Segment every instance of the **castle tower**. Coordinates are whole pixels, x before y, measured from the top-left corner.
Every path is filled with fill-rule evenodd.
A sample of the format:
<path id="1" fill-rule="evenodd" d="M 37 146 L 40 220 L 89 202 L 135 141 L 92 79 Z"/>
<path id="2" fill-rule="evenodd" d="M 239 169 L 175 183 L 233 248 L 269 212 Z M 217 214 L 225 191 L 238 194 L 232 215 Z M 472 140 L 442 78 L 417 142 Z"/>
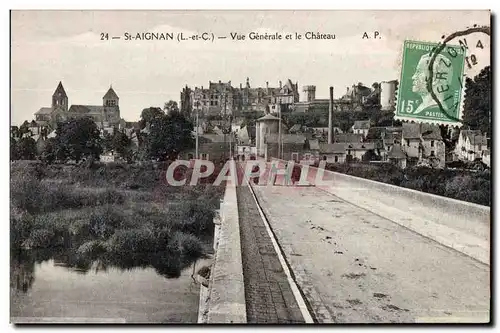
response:
<path id="1" fill-rule="evenodd" d="M 381 91 L 380 92 L 380 98 L 381 110 L 394 110 L 395 108 L 395 99 L 396 95 L 397 81 L 393 80 L 394 81 L 387 81 L 381 82 L 380 87 Z"/>
<path id="2" fill-rule="evenodd" d="M 279 133 L 279 127 L 280 119 L 270 114 L 268 114 L 256 120 L 256 144 L 257 154 L 264 157 L 266 149 L 266 144 L 265 139 L 267 134 L 275 134 Z"/>
<path id="3" fill-rule="evenodd" d="M 68 111 L 68 98 L 66 93 L 62 84 L 60 81 L 52 97 L 52 109 L 61 108 L 65 111 Z"/>
<path id="4" fill-rule="evenodd" d="M 303 87 L 303 91 L 305 94 L 305 101 L 310 102 L 314 101 L 316 99 L 315 96 L 316 87 L 313 85 L 308 85 Z"/>
<path id="5" fill-rule="evenodd" d="M 119 105 L 119 98 L 116 93 L 113 89 L 111 85 L 109 89 L 107 92 L 103 97 L 103 106 L 107 107 L 111 107 L 115 106 L 118 107 Z"/>

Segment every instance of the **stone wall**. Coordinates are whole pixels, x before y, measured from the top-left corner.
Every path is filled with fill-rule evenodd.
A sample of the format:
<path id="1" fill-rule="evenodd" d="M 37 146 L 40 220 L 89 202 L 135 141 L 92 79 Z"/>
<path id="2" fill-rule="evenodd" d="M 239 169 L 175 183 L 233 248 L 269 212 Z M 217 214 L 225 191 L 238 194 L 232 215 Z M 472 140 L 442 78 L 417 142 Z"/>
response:
<path id="1" fill-rule="evenodd" d="M 207 319 L 207 323 L 246 323 L 246 311 L 245 294 L 243 274 L 241 250 L 238 208 L 235 185 L 228 182 L 225 193 L 223 202 L 221 206 L 221 217 L 220 226 L 216 226 L 216 238 L 214 241 L 216 247 L 214 263 L 211 270 Z M 236 163 L 232 161 L 229 163 Z"/>

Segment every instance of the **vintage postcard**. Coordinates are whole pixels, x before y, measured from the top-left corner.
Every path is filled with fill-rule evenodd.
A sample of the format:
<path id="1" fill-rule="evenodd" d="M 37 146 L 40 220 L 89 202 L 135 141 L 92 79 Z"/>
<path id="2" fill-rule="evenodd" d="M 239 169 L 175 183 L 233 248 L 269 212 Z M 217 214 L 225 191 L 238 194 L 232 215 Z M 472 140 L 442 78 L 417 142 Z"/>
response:
<path id="1" fill-rule="evenodd" d="M 487 10 L 413 11 L 394 10 L 376 11 L 291 10 L 241 11 L 12 10 L 11 14 L 10 197 L 10 319 L 13 324 L 61 323 L 234 324 L 397 324 L 462 323 L 487 324 L 491 322 L 490 234 L 492 105 L 491 12 Z"/>

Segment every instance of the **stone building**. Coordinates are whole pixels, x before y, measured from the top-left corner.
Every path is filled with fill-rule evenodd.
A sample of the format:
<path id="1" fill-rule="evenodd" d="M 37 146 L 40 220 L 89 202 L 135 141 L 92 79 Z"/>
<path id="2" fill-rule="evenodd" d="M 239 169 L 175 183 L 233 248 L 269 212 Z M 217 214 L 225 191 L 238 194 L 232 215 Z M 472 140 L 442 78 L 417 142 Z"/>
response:
<path id="1" fill-rule="evenodd" d="M 96 123 L 100 129 L 104 128 L 119 127 L 120 120 L 119 97 L 111 86 L 102 98 L 102 105 L 72 105 L 69 107 L 69 100 L 61 81 L 59 83 L 52 97 L 52 103 L 51 107 L 41 107 L 35 114 L 35 120 L 38 125 L 43 127 L 46 126 L 51 128 L 55 128 L 58 122 L 76 118 L 91 117 Z"/>
<path id="2" fill-rule="evenodd" d="M 488 144 L 486 134 L 483 135 L 480 130 L 464 130 L 466 129 L 460 131 L 457 143 L 453 152 L 456 160 L 468 161 L 472 161 L 482 158 L 482 152 L 488 149 Z"/>
<path id="3" fill-rule="evenodd" d="M 288 161 L 292 160 L 296 162 L 313 160 L 315 157 L 315 152 L 310 149 L 308 140 L 304 135 L 298 134 L 282 134 L 280 139 L 279 135 L 273 133 L 265 136 L 265 140 L 264 157 L 269 160 L 271 157 L 280 158 Z"/>
<path id="4" fill-rule="evenodd" d="M 365 139 L 367 135 L 370 128 L 371 124 L 370 120 L 357 120 L 357 122 L 356 120 L 351 128 L 353 133 L 356 134 L 362 134 Z"/>
<path id="5" fill-rule="evenodd" d="M 407 165 L 409 166 L 417 164 L 419 162 L 423 162 L 435 167 L 444 168 L 445 164 L 445 156 L 446 154 L 444 141 L 443 141 L 439 127 L 435 125 L 423 123 L 419 124 L 413 123 L 403 123 L 402 130 L 401 147 L 407 158 Z"/>
<path id="6" fill-rule="evenodd" d="M 270 87 L 267 81 L 265 87 L 251 87 L 249 78 L 247 78 L 245 86 L 240 84 L 239 88 L 232 86 L 231 81 L 225 82 L 209 82 L 208 88 L 204 87 L 196 87 L 192 89 L 186 86 L 181 93 L 181 111 L 192 114 L 195 110 L 199 110 L 201 116 L 218 116 L 229 115 L 238 116 L 250 112 L 278 113 L 280 108 L 285 111 L 294 103 L 299 101 L 298 83 L 293 83 L 288 79 L 283 86 L 281 80 L 278 87 Z"/>
<path id="7" fill-rule="evenodd" d="M 215 134 L 204 134 L 198 136 L 199 144 L 198 152 L 199 154 L 198 158 L 204 160 L 209 160 L 215 162 L 224 161 L 232 156 L 229 155 L 236 155 L 236 145 L 235 136 L 232 134 L 223 135 Z M 189 149 L 180 154 L 179 158 L 190 160 L 196 157 L 196 153 L 195 149 Z"/>
<path id="8" fill-rule="evenodd" d="M 346 144 L 342 143 L 334 143 L 330 144 L 326 143 L 319 143 L 319 152 L 320 160 L 324 160 L 328 163 L 344 163 L 346 160 Z"/>
<path id="9" fill-rule="evenodd" d="M 256 137 L 255 137 L 257 156 L 264 156 L 266 150 L 265 143 L 266 145 L 265 139 L 267 135 L 275 134 L 279 134 L 280 119 L 270 114 L 268 114 L 256 120 L 255 124 L 256 128 Z M 281 133 L 284 134 L 286 133 L 285 126 L 281 123 Z"/>
<path id="10" fill-rule="evenodd" d="M 316 86 L 312 85 L 303 86 L 304 100 L 295 102 L 290 108 L 292 112 L 318 112 L 322 110 L 327 112 L 329 108 L 329 99 L 316 99 Z M 353 106 L 350 100 L 340 99 L 333 99 L 333 107 L 334 111 L 349 111 L 353 109 Z"/>

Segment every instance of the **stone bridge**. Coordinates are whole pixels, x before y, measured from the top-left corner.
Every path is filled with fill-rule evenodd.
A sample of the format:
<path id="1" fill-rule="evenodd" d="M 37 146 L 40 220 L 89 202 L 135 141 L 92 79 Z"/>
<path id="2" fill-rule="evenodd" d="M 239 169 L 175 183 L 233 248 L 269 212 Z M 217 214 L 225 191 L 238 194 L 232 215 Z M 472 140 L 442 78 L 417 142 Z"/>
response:
<path id="1" fill-rule="evenodd" d="M 258 184 L 242 181 L 246 163 L 238 163 L 237 167 L 240 186 L 228 183 L 221 211 L 221 221 L 217 228 L 216 255 L 208 288 L 202 297 L 207 309 L 199 322 L 218 323 L 487 323 L 490 319 L 490 208 L 483 206 L 446 198 L 302 165 L 300 181 L 290 182 L 282 175 L 270 178 L 267 171 L 261 177 Z M 278 170 L 284 170 L 286 161 L 272 160 Z M 271 171 L 270 164 L 260 160 Z M 273 179 L 268 185 L 263 179 Z"/>

